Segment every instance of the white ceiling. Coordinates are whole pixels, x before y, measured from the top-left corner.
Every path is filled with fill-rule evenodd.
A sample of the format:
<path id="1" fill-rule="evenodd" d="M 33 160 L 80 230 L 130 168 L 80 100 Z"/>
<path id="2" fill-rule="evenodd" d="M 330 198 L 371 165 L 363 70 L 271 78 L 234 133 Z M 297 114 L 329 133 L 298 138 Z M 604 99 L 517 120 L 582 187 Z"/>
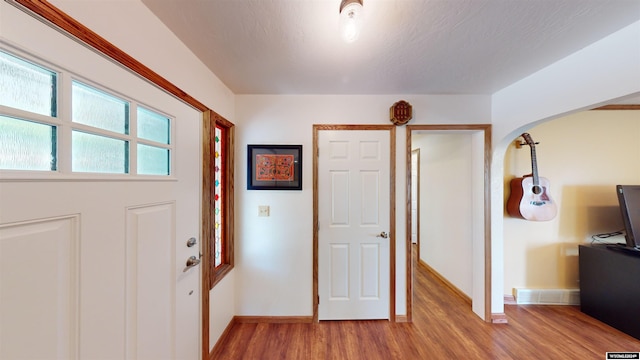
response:
<path id="1" fill-rule="evenodd" d="M 365 20 L 360 38 L 353 44 L 344 43 L 338 34 L 339 0 L 141 0 L 236 94 L 490 94 L 585 47 L 640 19 L 640 0 L 364 0 Z"/>

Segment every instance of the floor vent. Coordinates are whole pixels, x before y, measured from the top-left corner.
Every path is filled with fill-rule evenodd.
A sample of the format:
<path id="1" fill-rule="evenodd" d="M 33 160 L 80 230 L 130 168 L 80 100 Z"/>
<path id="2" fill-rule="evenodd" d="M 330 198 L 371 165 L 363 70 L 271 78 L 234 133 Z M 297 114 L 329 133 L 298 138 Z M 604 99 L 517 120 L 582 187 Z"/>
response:
<path id="1" fill-rule="evenodd" d="M 557 305 L 579 305 L 580 301 L 579 293 L 579 289 L 530 289 L 516 288 L 515 293 L 516 303 L 521 304 Z"/>

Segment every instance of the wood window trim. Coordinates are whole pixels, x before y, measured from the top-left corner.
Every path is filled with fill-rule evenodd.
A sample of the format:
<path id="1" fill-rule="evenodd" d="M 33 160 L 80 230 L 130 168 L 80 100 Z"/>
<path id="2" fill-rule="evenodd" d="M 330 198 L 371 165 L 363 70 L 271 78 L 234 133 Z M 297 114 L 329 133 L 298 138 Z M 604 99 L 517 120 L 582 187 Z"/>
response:
<path id="1" fill-rule="evenodd" d="M 215 207 L 214 203 L 215 161 L 213 148 L 216 123 L 225 128 L 225 138 L 226 148 L 233 150 L 235 148 L 234 141 L 235 125 L 213 111 L 209 111 L 204 113 L 203 134 L 203 202 L 202 206 L 203 216 L 203 238 L 201 251 L 206 259 L 205 264 L 208 281 L 207 288 L 211 289 L 234 268 L 234 219 L 232 215 L 234 211 L 234 151 L 228 151 L 224 159 L 226 172 L 222 185 L 231 196 L 225 196 L 223 206 L 228 216 L 224 216 L 222 225 L 225 229 L 226 239 L 226 250 L 223 255 L 222 264 L 216 268 L 214 258 L 215 231 L 214 226 L 215 221 L 213 213 Z"/>

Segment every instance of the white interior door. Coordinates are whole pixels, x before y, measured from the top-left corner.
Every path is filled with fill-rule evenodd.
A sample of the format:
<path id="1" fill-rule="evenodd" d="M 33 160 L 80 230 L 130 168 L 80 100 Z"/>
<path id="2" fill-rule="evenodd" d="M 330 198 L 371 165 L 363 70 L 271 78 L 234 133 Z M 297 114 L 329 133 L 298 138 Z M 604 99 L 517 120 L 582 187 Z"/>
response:
<path id="1" fill-rule="evenodd" d="M 318 224 L 318 287 L 319 297 L 318 314 L 320 320 L 361 319 L 389 319 L 390 274 L 390 211 L 390 132 L 385 130 L 325 130 L 319 131 L 318 144 L 319 151 L 318 168 Z"/>

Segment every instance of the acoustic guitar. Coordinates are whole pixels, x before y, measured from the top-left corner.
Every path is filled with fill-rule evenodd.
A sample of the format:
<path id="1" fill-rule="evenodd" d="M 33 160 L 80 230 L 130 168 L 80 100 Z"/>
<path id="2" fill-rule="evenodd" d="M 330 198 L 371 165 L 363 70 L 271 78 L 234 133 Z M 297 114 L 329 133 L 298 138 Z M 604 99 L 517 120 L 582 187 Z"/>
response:
<path id="1" fill-rule="evenodd" d="M 532 174 L 526 175 L 522 177 L 512 179 L 510 183 L 511 192 L 507 204 L 507 213 L 513 217 L 521 218 L 532 221 L 546 221 L 551 220 L 557 215 L 557 207 L 554 201 L 549 194 L 550 183 L 547 179 L 538 175 L 537 162 L 534 142 L 528 133 L 523 133 L 522 136 L 529 147 L 531 152 Z"/>

